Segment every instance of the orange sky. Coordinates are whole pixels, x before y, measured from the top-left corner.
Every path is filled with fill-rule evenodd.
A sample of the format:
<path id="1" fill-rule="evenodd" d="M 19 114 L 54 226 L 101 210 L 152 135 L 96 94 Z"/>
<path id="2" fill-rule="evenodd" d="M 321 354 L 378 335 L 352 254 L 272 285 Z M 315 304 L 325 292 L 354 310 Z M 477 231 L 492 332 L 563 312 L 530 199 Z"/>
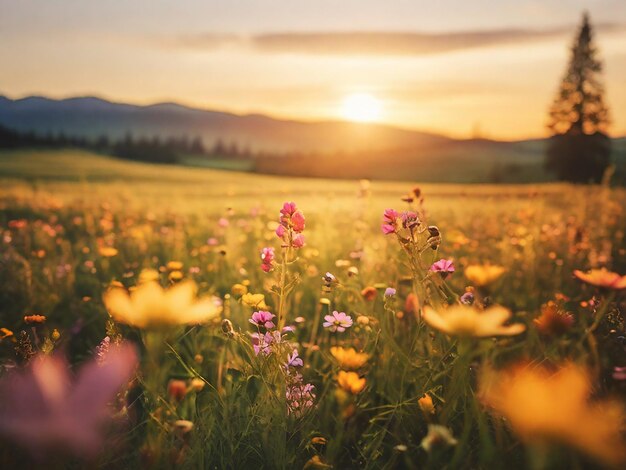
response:
<path id="1" fill-rule="evenodd" d="M 378 6 L 367 0 L 358 3 L 348 0 L 340 7 L 323 0 L 317 6 L 339 16 L 334 24 L 312 9 L 307 22 L 306 2 L 290 2 L 295 12 L 283 11 L 283 17 L 265 14 L 268 4 L 285 6 L 281 2 L 240 1 L 239 11 L 232 5 L 189 2 L 198 12 L 173 10 L 170 2 L 153 1 L 150 13 L 135 6 L 121 10 L 122 1 L 96 7 L 73 0 L 58 0 L 69 9 L 61 12 L 42 2 L 0 0 L 0 94 L 16 97 L 33 94 L 61 97 L 92 94 L 113 100 L 147 104 L 162 101 L 175 101 L 193 106 L 244 113 L 257 112 L 284 118 L 311 120 L 345 118 L 342 101 L 352 93 L 368 93 L 382 105 L 378 121 L 402 127 L 433 131 L 457 137 L 482 136 L 499 139 L 515 139 L 545 135 L 546 113 L 564 69 L 581 10 L 572 11 L 565 17 L 557 14 L 563 1 L 502 3 L 490 14 L 477 12 L 475 18 L 463 17 L 463 2 L 443 1 L 450 14 L 447 19 L 437 10 L 420 11 L 413 24 L 402 16 L 403 9 L 413 8 L 406 1 L 391 2 L 388 17 L 358 15 L 350 22 L 346 3 L 374 9 Z M 616 6 L 613 15 L 605 9 L 590 13 L 598 17 L 596 38 L 605 67 L 604 80 L 613 122 L 611 134 L 626 135 L 626 27 L 614 20 L 626 19 L 626 8 Z M 596 1 L 591 6 L 616 5 L 620 3 Z"/>

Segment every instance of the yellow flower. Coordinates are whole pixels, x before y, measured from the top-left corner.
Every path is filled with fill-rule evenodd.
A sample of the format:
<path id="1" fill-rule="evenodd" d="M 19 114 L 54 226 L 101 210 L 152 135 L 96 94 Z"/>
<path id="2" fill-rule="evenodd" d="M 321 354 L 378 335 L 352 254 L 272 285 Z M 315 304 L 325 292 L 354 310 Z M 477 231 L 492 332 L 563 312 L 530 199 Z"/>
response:
<path id="1" fill-rule="evenodd" d="M 501 266 L 485 264 L 487 265 L 471 265 L 466 267 L 465 272 L 465 277 L 477 287 L 482 287 L 492 283 L 502 276 L 505 271 L 505 268 Z"/>
<path id="2" fill-rule="evenodd" d="M 614 272 L 609 271 L 604 268 L 600 269 L 593 269 L 585 273 L 579 270 L 574 270 L 574 276 L 585 283 L 604 288 L 617 290 L 626 289 L 626 275 L 622 276 Z"/>
<path id="3" fill-rule="evenodd" d="M 511 312 L 506 308 L 499 306 L 493 306 L 483 311 L 479 311 L 474 307 L 462 305 L 453 305 L 439 312 L 428 306 L 424 307 L 422 317 L 427 324 L 449 335 L 477 337 L 487 337 L 504 335 L 507 336 L 519 334 L 526 330 L 526 325 L 520 324 L 505 325 L 503 324 L 511 318 Z"/>
<path id="4" fill-rule="evenodd" d="M 351 370 L 360 368 L 369 360 L 370 356 L 365 353 L 359 353 L 353 348 L 331 347 L 330 351 L 332 355 L 337 361 L 341 368 Z"/>
<path id="5" fill-rule="evenodd" d="M 366 382 L 366 378 L 360 378 L 356 372 L 347 372 L 342 370 L 338 373 L 337 377 L 337 381 L 339 385 L 342 389 L 355 395 L 361 392 L 365 388 Z"/>
<path id="6" fill-rule="evenodd" d="M 116 287 L 109 289 L 104 296 L 104 303 L 111 316 L 119 322 L 142 328 L 153 326 L 164 325 L 196 324 L 208 321 L 218 316 L 222 310 L 217 297 L 206 297 L 196 300 L 197 285 L 192 281 L 184 281 L 170 288 L 165 290 L 156 282 L 151 281 L 140 284 L 130 294 L 124 289 Z"/>
<path id="7" fill-rule="evenodd" d="M 514 431 L 525 441 L 530 443 L 557 442 L 577 448 L 605 464 L 617 466 L 626 462 L 626 447 L 621 436 L 624 410 L 618 401 L 605 400 L 589 403 L 588 399 L 592 389 L 590 374 L 585 370 L 573 364 L 564 364 L 556 373 L 542 367 L 520 366 L 504 372 L 487 372 L 480 381 L 480 395 L 484 402 L 507 419 Z"/>
<path id="8" fill-rule="evenodd" d="M 168 276 L 168 279 L 171 281 L 177 281 L 181 280 L 184 276 L 182 272 L 182 271 L 177 270 L 175 271 L 171 271 Z"/>
<path id="9" fill-rule="evenodd" d="M 100 256 L 107 257 L 113 257 L 117 255 L 118 254 L 118 250 L 116 248 L 107 246 L 103 246 L 98 249 Z"/>
<path id="10" fill-rule="evenodd" d="M 242 296 L 241 300 L 244 304 L 250 307 L 262 310 L 266 310 L 269 308 L 264 301 L 264 294 L 257 294 L 247 293 Z"/>
<path id="11" fill-rule="evenodd" d="M 183 270 L 182 269 L 183 267 L 183 263 L 179 261 L 169 261 L 166 266 L 168 270 L 175 271 Z"/>
<path id="12" fill-rule="evenodd" d="M 241 284 L 237 283 L 239 284 L 234 284 L 231 289 L 232 294 L 238 296 L 242 296 L 248 292 L 248 291 L 247 287 L 243 284 Z"/>
<path id="13" fill-rule="evenodd" d="M 139 276 L 139 283 L 158 281 L 160 277 L 160 275 L 158 271 L 153 269 L 145 269 L 143 270 L 142 270 Z"/>
<path id="14" fill-rule="evenodd" d="M 418 400 L 418 403 L 420 408 L 426 415 L 435 413 L 435 407 L 431 396 L 427 394 L 426 393 L 423 397 Z"/>

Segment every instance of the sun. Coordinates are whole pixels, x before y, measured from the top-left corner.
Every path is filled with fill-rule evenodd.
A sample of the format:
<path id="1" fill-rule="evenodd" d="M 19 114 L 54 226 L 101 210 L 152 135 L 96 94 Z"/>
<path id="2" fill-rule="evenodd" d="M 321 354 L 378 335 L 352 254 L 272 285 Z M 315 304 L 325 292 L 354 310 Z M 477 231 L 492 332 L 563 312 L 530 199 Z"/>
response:
<path id="1" fill-rule="evenodd" d="M 346 120 L 361 122 L 372 122 L 377 120 L 380 118 L 382 106 L 381 101 L 369 94 L 365 93 L 354 93 L 345 97 L 342 103 L 341 110 L 341 114 Z"/>

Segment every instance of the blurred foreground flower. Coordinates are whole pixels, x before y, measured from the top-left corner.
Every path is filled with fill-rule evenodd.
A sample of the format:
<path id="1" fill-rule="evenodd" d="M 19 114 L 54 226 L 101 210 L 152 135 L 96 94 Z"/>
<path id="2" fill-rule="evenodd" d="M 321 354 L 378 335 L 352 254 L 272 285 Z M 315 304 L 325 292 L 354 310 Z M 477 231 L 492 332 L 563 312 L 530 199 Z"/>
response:
<path id="1" fill-rule="evenodd" d="M 157 282 L 146 282 L 138 286 L 130 293 L 123 288 L 113 287 L 104 294 L 103 300 L 108 311 L 113 318 L 119 322 L 142 328 L 163 325 L 197 324 L 208 321 L 218 316 L 221 311 L 220 301 L 215 297 L 206 297 L 196 300 L 197 286 L 193 281 L 183 281 L 166 290 L 161 287 Z"/>
<path id="2" fill-rule="evenodd" d="M 49 450 L 68 450 L 74 454 L 87 456 L 96 454 L 101 447 L 102 439 L 100 427 L 109 415 L 107 406 L 122 386 L 129 381 L 137 364 L 137 356 L 134 348 L 129 343 L 110 348 L 101 364 L 94 359 L 83 366 L 74 381 L 69 374 L 69 365 L 64 358 L 42 355 L 35 358 L 26 370 L 12 372 L 0 381 L 0 433 L 30 449 L 34 454 L 42 454 Z"/>
<path id="3" fill-rule="evenodd" d="M 334 346 L 330 348 L 330 354 L 334 357 L 341 368 L 351 370 L 358 369 L 365 365 L 369 359 L 369 355 L 365 353 L 359 353 L 353 348 L 345 348 Z"/>
<path id="4" fill-rule="evenodd" d="M 505 308 L 500 306 L 494 306 L 482 311 L 480 311 L 473 307 L 464 305 L 453 305 L 444 310 L 437 311 L 428 306 L 424 307 L 422 317 L 428 325 L 449 335 L 477 337 L 505 336 L 516 335 L 525 331 L 526 326 L 522 324 L 503 325 L 511 318 L 512 312 Z"/>
<path id="5" fill-rule="evenodd" d="M 604 268 L 600 269 L 592 269 L 586 273 L 579 270 L 574 270 L 574 276 L 580 280 L 586 283 L 594 286 L 608 289 L 619 290 L 626 288 L 626 275 L 622 276 L 614 272 L 609 271 Z"/>
<path id="6" fill-rule="evenodd" d="M 486 265 L 470 265 L 465 268 L 465 277 L 477 287 L 482 287 L 490 284 L 499 279 L 506 270 L 501 266 L 485 264 Z"/>
<path id="7" fill-rule="evenodd" d="M 621 405 L 616 401 L 605 400 L 592 402 L 588 401 L 592 388 L 589 372 L 573 364 L 566 364 L 556 372 L 540 367 L 521 366 L 505 372 L 488 372 L 482 378 L 480 385 L 480 396 L 485 403 L 507 419 L 514 431 L 525 441 L 531 443 L 558 442 L 575 447 L 605 464 L 617 466 L 626 462 L 626 447 L 621 435 L 624 419 L 624 411 Z"/>

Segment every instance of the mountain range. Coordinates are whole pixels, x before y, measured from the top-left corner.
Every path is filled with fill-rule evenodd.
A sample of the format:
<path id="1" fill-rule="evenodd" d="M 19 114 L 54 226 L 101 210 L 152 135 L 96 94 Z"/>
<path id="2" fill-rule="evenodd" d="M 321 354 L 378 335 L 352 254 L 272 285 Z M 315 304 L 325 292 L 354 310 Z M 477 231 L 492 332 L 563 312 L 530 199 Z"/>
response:
<path id="1" fill-rule="evenodd" d="M 116 140 L 129 133 L 136 137 L 200 137 L 206 146 L 211 146 L 218 140 L 257 152 L 278 154 L 296 151 L 303 156 L 326 155 L 326 164 L 337 155 L 351 155 L 345 161 L 353 166 L 363 163 L 364 171 L 349 171 L 337 161 L 333 175 L 349 177 L 382 177 L 386 178 L 437 181 L 482 182 L 494 179 L 515 182 L 541 181 L 551 179 L 542 169 L 545 139 L 505 142 L 482 139 L 459 140 L 436 134 L 405 129 L 380 124 L 337 121 L 308 122 L 278 119 L 260 114 L 239 115 L 226 112 L 193 108 L 174 103 L 162 103 L 144 106 L 112 102 L 95 97 L 79 97 L 57 100 L 39 96 L 11 99 L 0 95 L 0 125 L 22 132 L 34 132 L 40 135 L 63 133 L 68 136 L 94 138 L 104 135 Z M 614 139 L 614 158 L 620 168 L 626 161 L 626 138 Z M 314 161 L 303 165 L 297 164 L 290 174 L 313 174 L 317 176 L 330 176 L 315 168 Z M 266 159 L 257 166 L 258 171 L 275 173 L 287 170 Z"/>

